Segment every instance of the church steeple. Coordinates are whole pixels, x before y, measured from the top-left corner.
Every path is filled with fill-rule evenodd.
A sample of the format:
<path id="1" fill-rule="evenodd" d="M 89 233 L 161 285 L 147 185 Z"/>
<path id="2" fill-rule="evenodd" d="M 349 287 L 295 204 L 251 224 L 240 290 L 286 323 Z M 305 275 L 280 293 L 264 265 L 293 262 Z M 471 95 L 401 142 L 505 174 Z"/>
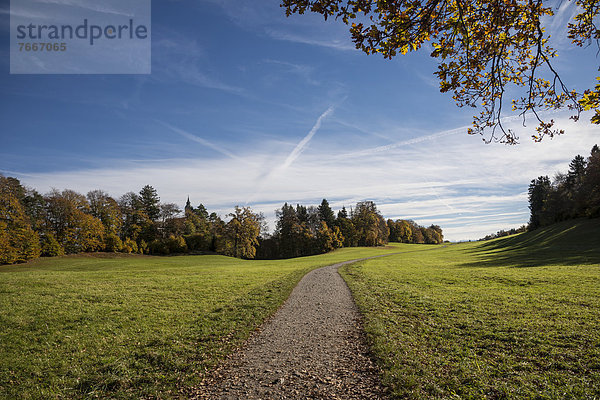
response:
<path id="1" fill-rule="evenodd" d="M 188 211 L 188 210 L 191 211 L 193 210 L 193 206 L 192 208 L 191 204 L 189 196 L 189 194 L 187 200 L 185 207 L 185 210 Z"/>

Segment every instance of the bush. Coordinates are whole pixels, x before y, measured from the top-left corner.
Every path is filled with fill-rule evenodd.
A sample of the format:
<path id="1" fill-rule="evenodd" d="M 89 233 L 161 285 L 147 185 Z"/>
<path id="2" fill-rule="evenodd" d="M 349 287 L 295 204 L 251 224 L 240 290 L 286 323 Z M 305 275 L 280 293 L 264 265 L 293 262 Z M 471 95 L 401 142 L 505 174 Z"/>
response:
<path id="1" fill-rule="evenodd" d="M 188 249 L 185 239 L 180 236 L 171 236 L 166 239 L 159 239 L 155 240 L 150 243 L 149 248 L 151 254 L 161 255 L 165 255 L 177 253 L 185 253 Z"/>
<path id="2" fill-rule="evenodd" d="M 113 233 L 109 233 L 111 234 L 106 235 L 104 242 L 105 242 L 105 251 L 110 252 L 118 252 L 122 251 L 123 247 L 123 243 L 121 239 L 115 234 Z"/>
<path id="3" fill-rule="evenodd" d="M 206 237 L 202 234 L 193 234 L 184 236 L 184 238 L 187 248 L 191 251 L 209 251 L 211 243 L 211 239 Z"/>
<path id="4" fill-rule="evenodd" d="M 141 254 L 148 254 L 149 250 L 148 245 L 145 240 L 142 239 L 139 244 L 138 247 L 138 253 Z"/>
<path id="5" fill-rule="evenodd" d="M 126 238 L 124 242 L 123 243 L 122 252 L 127 254 L 136 253 L 138 252 L 138 246 L 136 242 L 130 238 Z"/>
<path id="6" fill-rule="evenodd" d="M 17 258 L 17 253 L 15 248 L 11 246 L 8 234 L 6 232 L 0 224 L 0 264 L 11 264 L 15 262 Z"/>
<path id="7" fill-rule="evenodd" d="M 187 252 L 188 249 L 184 238 L 180 236 L 172 236 L 165 240 L 171 254 L 172 253 L 183 253 Z"/>
<path id="8" fill-rule="evenodd" d="M 61 244 L 60 244 L 52 233 L 47 233 L 42 236 L 42 245 L 41 250 L 42 248 L 41 255 L 44 257 L 52 257 L 64 255 L 65 253 L 64 249 Z"/>
<path id="9" fill-rule="evenodd" d="M 169 249 L 165 242 L 164 241 L 159 239 L 156 239 L 149 243 L 149 250 L 150 254 L 157 255 L 168 255 L 169 253 Z"/>

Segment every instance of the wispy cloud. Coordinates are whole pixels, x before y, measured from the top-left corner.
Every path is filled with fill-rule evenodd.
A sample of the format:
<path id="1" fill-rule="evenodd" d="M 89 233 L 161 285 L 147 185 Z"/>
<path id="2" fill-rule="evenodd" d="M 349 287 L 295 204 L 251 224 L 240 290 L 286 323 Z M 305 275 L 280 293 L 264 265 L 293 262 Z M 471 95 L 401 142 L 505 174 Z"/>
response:
<path id="1" fill-rule="evenodd" d="M 112 7 L 108 4 L 113 2 L 113 5 L 117 5 L 121 2 L 109 1 L 110 2 L 105 1 L 100 4 L 96 1 L 74 0 L 37 0 L 38 3 L 54 4 L 56 5 L 74 7 L 79 8 L 84 10 L 127 17 L 131 17 L 136 16 L 131 13 L 118 8 L 119 7 Z M 126 5 L 128 3 L 123 3 Z"/>
<path id="2" fill-rule="evenodd" d="M 210 63 L 210 58 L 197 42 L 174 32 L 161 32 L 158 36 L 161 38 L 153 43 L 153 71 L 152 78 L 158 81 L 175 81 L 201 87 L 225 91 L 233 94 L 242 95 L 245 93 L 244 89 L 224 82 L 215 77 L 211 76 L 203 71 L 202 66 L 206 64 Z"/>
<path id="3" fill-rule="evenodd" d="M 344 51 L 356 51 L 355 45 L 351 42 L 349 38 L 329 39 L 325 39 L 322 37 L 314 37 L 310 35 L 288 32 L 272 28 L 268 28 L 264 30 L 268 35 L 274 39 L 310 45 L 312 45 Z"/>
<path id="4" fill-rule="evenodd" d="M 313 78 L 312 75 L 314 68 L 306 65 L 302 65 L 288 62 L 284 61 L 269 59 L 264 60 L 265 64 L 266 63 L 280 66 L 286 69 L 289 73 L 297 75 L 304 79 L 308 84 L 313 85 L 318 85 L 321 83 Z"/>
<path id="5" fill-rule="evenodd" d="M 198 136 L 192 134 L 184 130 L 171 125 L 165 122 L 161 121 L 156 121 L 166 127 L 172 131 L 190 140 L 212 149 L 232 159 L 239 160 L 239 157 L 235 155 L 226 149 Z"/>
<path id="6" fill-rule="evenodd" d="M 163 123 L 172 132 L 214 150 L 217 157 L 201 157 L 149 162 L 125 163 L 114 160 L 109 166 L 84 170 L 18 175 L 25 184 L 46 192 L 51 187 L 70 188 L 84 193 L 92 189 L 101 188 L 116 196 L 150 183 L 157 189 L 163 201 L 182 204 L 189 194 L 194 203 L 203 203 L 211 210 L 225 215 L 234 205 L 242 203 L 249 193 L 257 193 L 248 203 L 254 210 L 264 212 L 273 227 L 274 210 L 285 203 L 317 204 L 324 197 L 337 209 L 352 206 L 357 200 L 374 200 L 386 218 L 410 218 L 421 224 L 440 224 L 449 240 L 476 239 L 498 230 L 519 226 L 528 220 L 527 197 L 526 191 L 530 180 L 538 176 L 566 170 L 569 162 L 577 153 L 586 156 L 597 141 L 597 128 L 583 120 L 573 126 L 565 136 L 537 144 L 528 141 L 514 148 L 498 144 L 484 145 L 478 138 L 446 133 L 463 130 L 459 128 L 426 136 L 428 140 L 411 139 L 411 146 L 396 146 L 374 153 L 369 152 L 331 161 L 336 149 L 313 146 L 307 151 L 309 144 L 318 138 L 319 127 L 334 111 L 330 108 L 321 114 L 308 133 L 290 150 L 279 159 L 273 157 L 274 149 L 281 148 L 281 144 L 262 143 L 247 146 L 238 154 L 182 129 Z M 271 171 L 283 168 L 285 173 L 264 174 L 265 165 L 271 165 Z"/>
<path id="7" fill-rule="evenodd" d="M 542 24 L 547 26 L 548 33 L 551 37 L 551 45 L 555 48 L 562 50 L 572 47 L 571 41 L 568 37 L 568 24 L 580 10 L 574 2 L 568 1 L 564 1 L 559 3 L 560 4 L 558 8 L 554 10 L 554 15 L 544 18 Z"/>
<path id="8" fill-rule="evenodd" d="M 294 148 L 285 159 L 282 164 L 272 167 L 265 173 L 259 175 L 257 179 L 257 189 L 253 191 L 253 195 L 248 198 L 246 204 L 256 199 L 263 191 L 265 187 L 272 181 L 273 177 L 280 176 L 291 166 L 304 150 L 307 145 L 320 128 L 323 120 L 334 111 L 334 106 L 330 106 L 326 111 L 321 114 L 309 132 Z"/>
<path id="9" fill-rule="evenodd" d="M 333 105 L 326 110 L 326 111 L 321 114 L 309 132 L 296 146 L 288 156 L 284 162 L 279 169 L 279 173 L 285 171 L 298 157 L 304 150 L 306 146 L 317 132 L 320 128 L 323 120 L 334 111 Z"/>
<path id="10" fill-rule="evenodd" d="M 323 19 L 321 15 L 307 13 L 300 18 L 286 17 L 284 10 L 277 1 L 265 1 L 257 8 L 254 0 L 206 0 L 220 6 L 228 17 L 240 27 L 263 34 L 273 39 L 328 48 L 343 51 L 351 51 L 356 49 L 350 38 L 347 26 L 343 24 L 323 24 Z"/>
<path id="11" fill-rule="evenodd" d="M 334 157 L 336 159 L 340 159 L 369 156 L 379 153 L 385 153 L 404 146 L 408 146 L 428 141 L 434 141 L 444 137 L 466 132 L 468 126 L 465 126 L 436 133 L 417 137 L 410 139 L 397 142 L 387 145 L 375 147 L 359 151 L 342 154 Z"/>
<path id="12" fill-rule="evenodd" d="M 207 75 L 193 62 L 181 62 L 169 64 L 169 67 L 164 70 L 167 76 L 195 86 L 203 87 L 207 88 L 220 90 L 236 94 L 242 94 L 245 89 L 235 86 L 229 85 Z"/>

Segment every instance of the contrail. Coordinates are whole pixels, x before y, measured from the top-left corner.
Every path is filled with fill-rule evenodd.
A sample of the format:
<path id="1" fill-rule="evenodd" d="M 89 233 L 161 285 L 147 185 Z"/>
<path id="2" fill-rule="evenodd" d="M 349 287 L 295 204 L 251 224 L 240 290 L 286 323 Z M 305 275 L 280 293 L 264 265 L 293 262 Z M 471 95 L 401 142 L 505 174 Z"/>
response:
<path id="1" fill-rule="evenodd" d="M 240 158 L 235 155 L 227 150 L 208 141 L 202 138 L 192 134 L 186 131 L 161 121 L 156 121 L 158 122 L 174 132 L 179 134 L 184 137 L 188 139 L 196 142 L 213 149 L 218 152 L 231 158 L 237 160 Z"/>
<path id="2" fill-rule="evenodd" d="M 287 169 L 296 159 L 302 152 L 307 144 L 321 127 L 322 120 L 334 111 L 334 107 L 330 106 L 325 112 L 321 114 L 312 128 L 309 132 L 296 146 L 288 156 L 285 161 L 277 170 L 281 172 Z"/>
<path id="3" fill-rule="evenodd" d="M 281 165 L 275 167 L 270 171 L 259 177 L 258 178 L 257 190 L 254 194 L 250 196 L 246 202 L 246 205 L 253 200 L 262 192 L 264 188 L 273 176 L 283 173 L 298 157 L 303 151 L 306 146 L 320 128 L 323 120 L 325 118 L 333 112 L 335 108 L 334 106 L 330 106 L 326 111 L 321 114 L 309 132 L 294 148 Z"/>
<path id="4" fill-rule="evenodd" d="M 345 158 L 359 156 L 366 156 L 384 152 L 391 150 L 398 147 L 411 145 L 416 144 L 423 142 L 437 139 L 442 137 L 464 132 L 470 126 L 465 126 L 461 127 L 448 130 L 429 135 L 414 138 L 394 143 L 388 145 L 371 148 L 356 152 L 348 153 L 332 157 L 334 158 Z"/>

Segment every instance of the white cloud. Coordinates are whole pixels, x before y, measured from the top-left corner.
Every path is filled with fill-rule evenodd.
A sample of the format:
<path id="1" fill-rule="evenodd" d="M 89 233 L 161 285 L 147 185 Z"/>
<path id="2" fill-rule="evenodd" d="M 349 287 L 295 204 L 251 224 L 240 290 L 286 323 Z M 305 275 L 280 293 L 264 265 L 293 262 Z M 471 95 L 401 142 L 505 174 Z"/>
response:
<path id="1" fill-rule="evenodd" d="M 99 4 L 95 1 L 83 0 L 37 0 L 38 3 L 52 4 L 61 6 L 74 7 L 87 11 L 92 11 L 107 14 L 111 14 L 120 16 L 131 17 L 136 16 L 132 13 L 124 10 L 119 7 L 119 1 L 108 1 L 104 0 L 103 4 Z M 127 7 L 128 3 L 124 3 L 125 7 Z M 149 0 L 148 2 L 148 9 L 149 7 Z"/>
<path id="2" fill-rule="evenodd" d="M 166 127 L 172 131 L 190 140 L 212 149 L 230 158 L 238 160 L 239 158 L 228 150 L 221 146 L 215 144 L 203 138 L 190 133 L 184 130 L 171 125 L 161 121 L 156 121 Z"/>
<path id="3" fill-rule="evenodd" d="M 377 151 L 355 152 L 350 158 L 345 151 L 323 146 L 322 138 L 329 136 L 332 122 L 320 128 L 327 135 L 315 135 L 319 127 L 318 121 L 293 151 L 289 152 L 289 143 L 259 143 L 248 145 L 234 157 L 218 143 L 201 142 L 224 155 L 219 158 L 204 158 L 132 163 L 113 162 L 107 167 L 87 170 L 19 175 L 24 183 L 44 192 L 52 187 L 73 189 L 83 193 L 98 188 L 106 190 L 114 196 L 152 184 L 164 201 L 182 204 L 189 195 L 194 204 L 203 203 L 211 210 L 225 215 L 236 204 L 242 205 L 251 193 L 257 193 L 248 204 L 255 210 L 264 212 L 273 224 L 274 210 L 284 203 L 318 204 L 322 198 L 327 198 L 335 209 L 352 206 L 359 200 L 374 200 L 386 218 L 411 218 L 424 225 L 440 224 L 449 240 L 477 239 L 495 231 L 519 226 L 528 220 L 526 191 L 529 183 L 535 177 L 566 170 L 571 159 L 577 154 L 588 155 L 591 148 L 598 141 L 597 128 L 582 120 L 574 124 L 567 135 L 537 144 L 525 140 L 520 146 L 486 145 L 476 138 L 463 134 L 434 133 Z M 265 172 L 278 165 L 285 165 L 285 173 L 269 175 L 265 180 Z M 272 157 L 276 148 L 282 149 L 277 153 L 288 154 L 287 159 Z M 321 115 L 320 120 L 328 116 L 329 110 Z"/>
<path id="4" fill-rule="evenodd" d="M 340 21 L 328 21 L 329 23 L 324 23 L 322 15 L 309 12 L 301 16 L 294 16 L 286 17 L 284 8 L 280 7 L 278 1 L 270 0 L 263 0 L 260 7 L 256 7 L 256 2 L 252 0 L 209 0 L 210 2 L 218 4 L 229 18 L 239 26 L 245 29 L 258 32 L 274 39 L 279 40 L 345 51 L 357 49 L 351 40 L 347 26 Z"/>
<path id="5" fill-rule="evenodd" d="M 348 37 L 349 36 L 331 39 L 326 36 L 316 36 L 305 34 L 288 32 L 278 29 L 268 28 L 264 30 L 269 36 L 275 39 L 280 40 L 303 44 L 312 45 L 339 50 L 348 51 L 356 50 L 355 46 Z"/>
<path id="6" fill-rule="evenodd" d="M 312 75 L 314 71 L 314 68 L 307 65 L 296 64 L 285 61 L 269 59 L 265 59 L 264 62 L 265 63 L 276 65 L 281 67 L 285 69 L 289 73 L 297 75 L 303 78 L 305 82 L 311 85 L 318 85 L 321 83 L 313 78 Z"/>
<path id="7" fill-rule="evenodd" d="M 172 81 L 184 83 L 200 87 L 220 90 L 234 94 L 240 95 L 244 95 L 244 89 L 224 82 L 218 78 L 204 72 L 205 66 L 210 63 L 210 57 L 205 52 L 203 48 L 195 41 L 171 31 L 169 32 L 162 32 L 161 39 L 157 40 L 153 45 L 153 71 L 152 78 L 158 81 Z"/>

